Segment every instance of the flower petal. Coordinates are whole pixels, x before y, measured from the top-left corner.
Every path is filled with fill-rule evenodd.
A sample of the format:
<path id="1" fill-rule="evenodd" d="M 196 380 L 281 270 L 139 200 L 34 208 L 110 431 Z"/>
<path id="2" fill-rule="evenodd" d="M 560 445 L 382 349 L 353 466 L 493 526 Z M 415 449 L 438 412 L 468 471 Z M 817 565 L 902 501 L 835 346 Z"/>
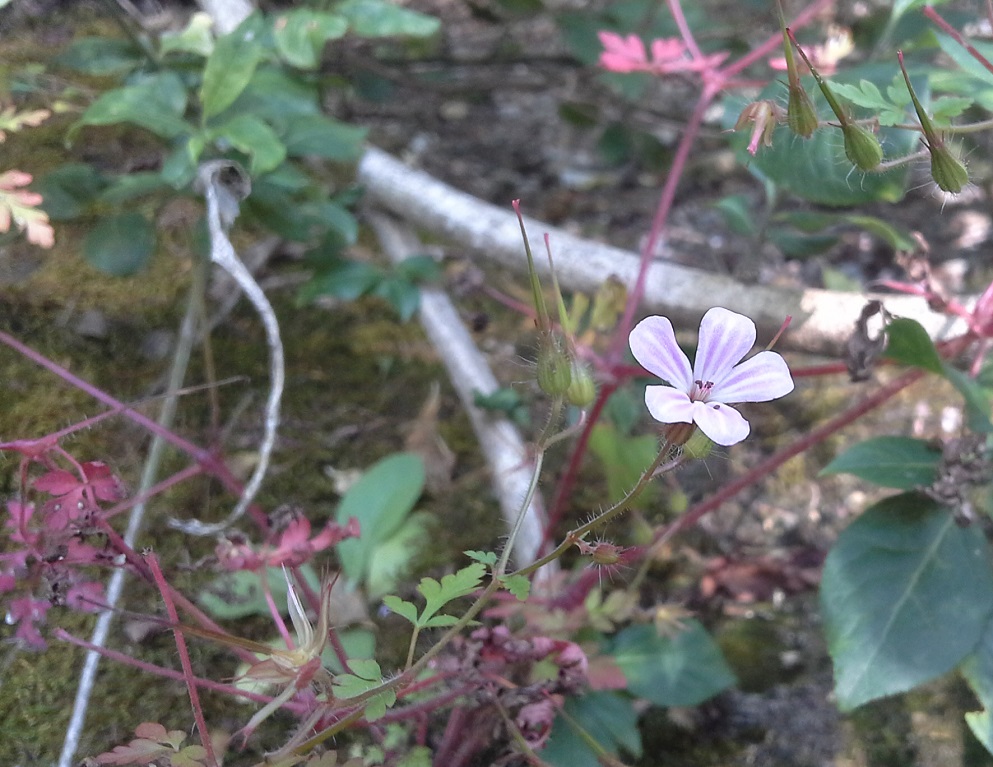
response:
<path id="1" fill-rule="evenodd" d="M 764 350 L 733 368 L 729 374 L 716 383 L 710 394 L 710 399 L 714 401 L 735 403 L 740 402 L 762 402 L 778 398 L 792 391 L 794 386 L 787 364 L 779 354 Z"/>
<path id="2" fill-rule="evenodd" d="M 710 381 L 717 387 L 752 347 L 755 343 L 756 331 L 753 321 L 745 316 L 720 307 L 714 307 L 704 315 L 700 327 L 698 347 L 693 368 L 693 379 L 706 382 Z M 711 391 L 711 398 L 718 399 L 715 395 Z"/>
<path id="3" fill-rule="evenodd" d="M 698 426 L 714 443 L 724 446 L 728 446 L 738 443 L 747 437 L 750 431 L 748 421 L 732 407 L 719 403 L 705 403 L 697 401 L 693 403 L 693 420 Z"/>
<path id="4" fill-rule="evenodd" d="M 667 318 L 659 316 L 650 316 L 642 320 L 630 333 L 629 342 L 633 356 L 648 371 L 688 394 L 693 382 L 689 360 L 677 344 L 672 324 Z"/>
<path id="5" fill-rule="evenodd" d="M 648 409 L 653 418 L 662 423 L 690 423 L 693 419 L 693 404 L 686 393 L 667 386 L 647 386 L 645 392 L 645 401 Z"/>

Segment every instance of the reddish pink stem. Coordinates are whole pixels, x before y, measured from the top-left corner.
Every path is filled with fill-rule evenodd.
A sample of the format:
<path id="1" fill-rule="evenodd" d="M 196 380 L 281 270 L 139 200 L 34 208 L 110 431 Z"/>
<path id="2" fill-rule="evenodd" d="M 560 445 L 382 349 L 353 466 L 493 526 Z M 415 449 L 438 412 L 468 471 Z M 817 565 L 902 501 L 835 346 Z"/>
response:
<path id="1" fill-rule="evenodd" d="M 184 634 L 177 627 L 173 632 L 195 720 L 201 735 L 201 743 L 205 750 L 209 764 L 219 767 L 218 761 L 214 752 L 210 732 L 207 727 L 199 697 L 199 693 L 193 672 Z M 152 552 L 145 557 L 164 601 L 169 618 L 175 625 L 179 623 L 178 615 L 170 594 L 171 590 L 166 583 L 156 557 Z"/>
<path id="2" fill-rule="evenodd" d="M 980 64 L 991 72 L 993 72 L 993 64 L 962 36 L 960 32 L 953 27 L 930 6 L 925 6 L 922 12 L 940 28 L 952 37 L 976 59 Z"/>

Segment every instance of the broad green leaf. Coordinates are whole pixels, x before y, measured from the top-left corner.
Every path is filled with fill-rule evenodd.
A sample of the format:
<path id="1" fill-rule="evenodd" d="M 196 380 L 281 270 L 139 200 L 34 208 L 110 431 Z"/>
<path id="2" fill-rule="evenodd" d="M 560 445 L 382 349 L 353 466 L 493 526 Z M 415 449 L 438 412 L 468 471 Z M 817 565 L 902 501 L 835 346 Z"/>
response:
<path id="1" fill-rule="evenodd" d="M 237 571 L 222 574 L 211 581 L 198 595 L 197 600 L 212 617 L 223 620 L 230 620 L 253 616 L 270 616 L 270 611 L 259 573 L 248 571 Z M 282 614 L 287 614 L 287 584 L 282 568 L 266 568 L 265 574 L 273 600 Z M 312 565 L 307 564 L 298 569 L 314 593 L 321 593 L 320 577 Z"/>
<path id="2" fill-rule="evenodd" d="M 232 32 L 219 38 L 205 66 L 200 95 L 205 119 L 221 113 L 235 101 L 251 80 L 255 70 L 265 53 L 260 37 L 258 17 L 251 16 Z"/>
<path id="3" fill-rule="evenodd" d="M 406 322 L 410 320 L 420 306 L 420 291 L 418 287 L 407 280 L 393 277 L 385 277 L 378 282 L 373 291 L 374 294 L 386 300 L 397 313 L 401 321 Z"/>
<path id="4" fill-rule="evenodd" d="M 603 751 L 616 757 L 622 748 L 636 758 L 642 755 L 642 743 L 637 725 L 638 715 L 630 698 L 613 691 L 591 691 L 581 695 L 567 697 L 563 714 L 556 718 L 549 740 L 540 753 L 542 761 L 556 767 L 602 767 L 603 763 L 587 739 L 594 740 Z"/>
<path id="5" fill-rule="evenodd" d="M 353 300 L 372 291 L 382 279 L 381 273 L 372 265 L 345 259 L 335 259 L 333 264 L 324 268 L 303 286 L 297 299 L 306 304 L 321 295 L 330 295 L 345 300 Z"/>
<path id="6" fill-rule="evenodd" d="M 993 433 L 993 425 L 990 420 L 991 410 L 990 398 L 985 388 L 976 380 L 948 364 L 944 362 L 943 371 L 945 376 L 959 391 L 964 396 L 966 420 L 971 431 L 983 433 Z"/>
<path id="7" fill-rule="evenodd" d="M 785 229 L 777 227 L 772 227 L 767 230 L 768 239 L 787 257 L 800 259 L 824 253 L 838 243 L 838 237 L 834 235 L 817 235 L 801 234 Z"/>
<path id="8" fill-rule="evenodd" d="M 643 473 L 657 456 L 659 448 L 657 436 L 653 435 L 646 435 L 635 437 L 625 436 L 612 424 L 604 422 L 594 426 L 589 443 L 591 450 L 602 462 L 607 481 L 607 501 L 615 501 L 621 499 L 637 482 Z M 656 485 L 650 485 L 634 503 L 639 508 L 650 506 L 657 494 Z"/>
<path id="9" fill-rule="evenodd" d="M 960 666 L 961 673 L 975 694 L 983 710 L 965 713 L 965 719 L 976 738 L 989 752 L 993 753 L 993 621 L 987 627 L 976 649 Z"/>
<path id="10" fill-rule="evenodd" d="M 888 340 L 884 357 L 901 363 L 921 368 L 939 375 L 945 374 L 942 361 L 926 330 L 915 320 L 904 318 L 897 318 L 888 323 L 886 330 Z"/>
<path id="11" fill-rule="evenodd" d="M 354 515 L 362 525 L 359 539 L 348 539 L 339 544 L 338 551 L 344 571 L 352 582 L 364 581 L 369 573 L 372 554 L 377 546 L 391 537 L 400 527 L 410 513 L 423 490 L 425 478 L 424 464 L 420 457 L 411 453 L 399 453 L 384 458 L 368 470 L 343 498 L 336 513 L 336 519 L 343 524 Z"/>
<path id="12" fill-rule="evenodd" d="M 67 50 L 55 58 L 55 63 L 88 75 L 103 76 L 127 73 L 137 67 L 145 58 L 143 53 L 132 41 L 99 37 L 86 37 L 74 41 Z"/>
<path id="13" fill-rule="evenodd" d="M 159 172 L 136 172 L 117 176 L 100 194 L 98 199 L 101 203 L 115 205 L 131 201 L 161 191 L 168 187 Z"/>
<path id="14" fill-rule="evenodd" d="M 75 135 L 80 127 L 89 125 L 96 126 L 130 123 L 144 128 L 166 139 L 171 139 L 195 129 L 183 119 L 187 97 L 186 90 L 180 77 L 173 72 L 163 72 L 145 77 L 133 84 L 107 91 L 88 107 L 80 119 L 70 130 L 70 137 Z"/>
<path id="15" fill-rule="evenodd" d="M 429 255 L 421 254 L 406 258 L 394 267 L 394 272 L 400 277 L 413 282 L 424 282 L 438 280 L 442 273 L 437 261 Z"/>
<path id="16" fill-rule="evenodd" d="M 941 33 L 936 33 L 936 37 L 943 52 L 950 57 L 963 72 L 987 84 L 993 84 L 993 73 L 967 51 L 963 46 L 948 35 Z M 990 60 L 993 60 L 993 46 L 984 46 L 978 41 L 970 41 L 974 46 Z M 982 48 L 987 47 L 985 54 Z"/>
<path id="17" fill-rule="evenodd" d="M 286 157 L 286 148 L 273 130 L 264 122 L 254 115 L 242 114 L 220 125 L 210 128 L 210 135 L 223 148 L 228 145 L 250 157 L 250 172 L 253 176 L 266 173 L 274 169 L 282 163 Z"/>
<path id="18" fill-rule="evenodd" d="M 403 522 L 399 530 L 386 540 L 376 545 L 372 552 L 366 580 L 367 597 L 374 599 L 398 588 L 403 579 L 407 577 L 413 567 L 414 559 L 424 551 L 431 539 L 429 527 L 432 518 L 424 512 L 413 514 Z"/>
<path id="19" fill-rule="evenodd" d="M 723 216 L 730 230 L 735 233 L 744 236 L 751 236 L 757 233 L 758 221 L 749 198 L 743 194 L 736 194 L 727 196 L 719 200 L 714 206 Z"/>
<path id="20" fill-rule="evenodd" d="M 440 26 L 440 21 L 433 17 L 394 5 L 386 0 L 345 0 L 334 7 L 334 11 L 347 19 L 352 31 L 359 36 L 368 37 L 402 36 L 417 37 L 425 37 L 435 34 Z"/>
<path id="21" fill-rule="evenodd" d="M 336 698 L 353 698 L 379 686 L 382 682 L 382 675 L 378 663 L 374 660 L 350 659 L 349 666 L 353 674 L 339 674 L 335 678 L 333 687 Z M 382 692 L 366 701 L 364 713 L 366 719 L 371 722 L 381 717 L 396 702 L 396 693 L 393 688 Z"/>
<path id="22" fill-rule="evenodd" d="M 86 236 L 83 243 L 83 253 L 88 263 L 106 273 L 121 277 L 131 275 L 143 269 L 154 250 L 156 240 L 154 230 L 150 222 L 140 213 L 124 213 L 102 219 Z"/>
<path id="23" fill-rule="evenodd" d="M 296 120 L 304 116 L 319 116 L 321 112 L 316 87 L 295 73 L 262 63 L 254 72 L 248 84 L 230 107 L 232 114 L 252 114 L 266 121 L 281 133 Z"/>
<path id="24" fill-rule="evenodd" d="M 913 250 L 917 245 L 907 230 L 898 224 L 893 224 L 876 217 L 867 215 L 850 214 L 844 216 L 843 220 L 850 224 L 860 228 L 881 239 L 897 250 Z"/>
<path id="25" fill-rule="evenodd" d="M 362 151 L 367 129 L 346 124 L 321 115 L 305 115 L 292 119 L 281 136 L 291 156 L 313 156 L 343 162 L 351 162 L 357 160 Z"/>
<path id="26" fill-rule="evenodd" d="M 213 50 L 214 44 L 214 37 L 212 31 L 213 22 L 209 14 L 202 12 L 197 12 L 191 16 L 187 25 L 183 30 L 177 32 L 165 31 L 160 38 L 160 52 L 163 56 L 172 52 L 189 53 L 205 57 L 209 56 Z"/>
<path id="27" fill-rule="evenodd" d="M 987 542 L 977 526 L 959 527 L 952 513 L 927 497 L 907 492 L 874 504 L 844 530 L 826 560 L 822 576 L 821 606 L 829 649 L 835 665 L 835 690 L 841 709 L 848 710 L 875 699 L 911 689 L 950 670 L 975 648 L 993 612 L 993 584 Z"/>
<path id="28" fill-rule="evenodd" d="M 303 69 L 316 69 L 325 45 L 328 41 L 342 37 L 348 29 L 348 21 L 343 16 L 311 10 L 306 8 L 299 8 L 276 17 L 274 24 L 274 37 L 277 49 L 282 57 L 292 66 Z"/>
<path id="29" fill-rule="evenodd" d="M 83 214 L 89 206 L 107 186 L 107 181 L 92 165 L 81 163 L 68 163 L 60 166 L 37 181 L 32 188 L 43 196 L 43 201 L 40 206 L 52 220 L 65 220 L 75 218 Z"/>
<path id="30" fill-rule="evenodd" d="M 821 471 L 821 475 L 848 473 L 884 487 L 908 490 L 933 484 L 942 452 L 923 440 L 896 436 L 883 436 L 858 443 L 834 459 Z"/>
<path id="31" fill-rule="evenodd" d="M 735 684 L 736 680 L 716 644 L 702 625 L 695 621 L 687 621 L 687 627 L 673 637 L 661 636 L 653 625 L 633 625 L 619 632 L 610 643 L 609 653 L 626 676 L 629 692 L 663 706 L 694 706 Z"/>

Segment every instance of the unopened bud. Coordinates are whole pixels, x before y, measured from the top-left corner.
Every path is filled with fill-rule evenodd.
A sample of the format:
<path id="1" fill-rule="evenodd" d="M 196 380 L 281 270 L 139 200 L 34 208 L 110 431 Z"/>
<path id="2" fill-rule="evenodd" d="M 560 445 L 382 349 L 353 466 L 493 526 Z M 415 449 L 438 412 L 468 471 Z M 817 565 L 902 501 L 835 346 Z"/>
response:
<path id="1" fill-rule="evenodd" d="M 795 85 L 789 85 L 789 97 L 787 109 L 787 123 L 791 131 L 805 138 L 809 138 L 817 128 L 820 123 L 815 109 L 809 95 L 799 82 Z"/>
<path id="2" fill-rule="evenodd" d="M 694 459 L 702 459 L 707 457 L 710 453 L 715 443 L 705 434 L 697 428 L 690 436 L 683 447 L 684 453 L 687 457 Z"/>
<path id="3" fill-rule="evenodd" d="M 883 150 L 876 136 L 861 126 L 849 122 L 841 125 L 844 141 L 844 150 L 847 157 L 858 169 L 865 171 L 871 171 L 879 165 L 883 157 Z"/>
<path id="4" fill-rule="evenodd" d="M 928 147 L 931 157 L 931 176 L 939 188 L 943 191 L 951 193 L 958 193 L 969 181 L 968 173 L 964 165 L 944 143 L 932 142 Z"/>
<path id="5" fill-rule="evenodd" d="M 565 394 L 568 402 L 576 407 L 585 408 L 592 404 L 596 397 L 597 387 L 589 367 L 584 362 L 573 361 L 571 371 L 571 381 Z"/>
<path id="6" fill-rule="evenodd" d="M 564 395 L 569 388 L 572 378 L 572 363 L 569 355 L 563 347 L 560 338 L 550 333 L 542 334 L 537 361 L 537 378 L 539 386 L 545 393 L 554 396 Z"/>

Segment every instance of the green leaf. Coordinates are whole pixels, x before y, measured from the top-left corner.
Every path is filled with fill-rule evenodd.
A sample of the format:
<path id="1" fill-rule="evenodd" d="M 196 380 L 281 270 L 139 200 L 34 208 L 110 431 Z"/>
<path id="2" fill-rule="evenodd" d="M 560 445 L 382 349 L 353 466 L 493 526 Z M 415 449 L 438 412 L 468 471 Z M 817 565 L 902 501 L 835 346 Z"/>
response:
<path id="1" fill-rule="evenodd" d="M 353 300 L 372 291 L 383 278 L 380 272 L 370 264 L 339 258 L 323 269 L 302 287 L 298 298 L 302 302 L 309 302 L 322 295 L 330 295 L 345 300 Z"/>
<path id="2" fill-rule="evenodd" d="M 303 116 L 317 116 L 321 113 L 316 86 L 298 75 L 285 69 L 261 64 L 253 74 L 248 84 L 231 107 L 232 114 L 253 114 L 276 128 L 277 132 L 284 132 L 288 125 Z"/>
<path id="3" fill-rule="evenodd" d="M 884 487 L 906 490 L 929 485 L 934 482 L 942 451 L 933 447 L 927 441 L 900 436 L 883 436 L 858 443 L 831 461 L 819 474 L 823 475 L 849 473 Z"/>
<path id="4" fill-rule="evenodd" d="M 155 249 L 155 232 L 150 222 L 139 213 L 125 213 L 102 219 L 86 236 L 83 243 L 83 252 L 86 259 L 93 267 L 112 275 L 121 277 L 131 275 L 142 270 Z"/>
<path id="5" fill-rule="evenodd" d="M 287 125 L 282 137 L 290 156 L 313 156 L 343 162 L 352 162 L 358 159 L 362 151 L 367 129 L 354 126 L 320 115 L 304 115 L 294 119 Z"/>
<path id="6" fill-rule="evenodd" d="M 726 196 L 713 205 L 723 216 L 730 230 L 736 234 L 744 236 L 754 236 L 757 232 L 757 219 L 750 200 L 747 195 L 740 194 Z"/>
<path id="7" fill-rule="evenodd" d="M 237 29 L 219 38 L 205 66 L 200 95 L 205 120 L 220 113 L 233 104 L 251 80 L 257 66 L 266 53 L 260 40 L 259 16 L 250 16 Z"/>
<path id="8" fill-rule="evenodd" d="M 167 31 L 160 36 L 160 54 L 164 56 L 172 52 L 193 54 L 207 58 L 211 53 L 214 46 L 214 39 L 212 31 L 213 22 L 209 14 L 202 12 L 196 12 L 190 18 L 185 28 L 179 32 Z"/>
<path id="9" fill-rule="evenodd" d="M 68 163 L 57 168 L 36 182 L 32 188 L 43 196 L 41 207 L 52 220 L 67 220 L 81 216 L 107 185 L 106 179 L 91 165 L 82 163 Z"/>
<path id="10" fill-rule="evenodd" d="M 384 0 L 345 0 L 334 7 L 334 11 L 347 19 L 353 32 L 359 36 L 368 37 L 402 36 L 417 37 L 425 37 L 435 34 L 440 26 L 440 21 L 436 18 L 400 7 Z"/>
<path id="11" fill-rule="evenodd" d="M 659 447 L 657 437 L 653 435 L 645 435 L 634 437 L 624 436 L 614 425 L 607 423 L 599 423 L 593 428 L 589 443 L 591 451 L 599 458 L 603 465 L 607 480 L 607 501 L 615 501 L 621 499 L 637 482 L 643 473 L 657 456 Z M 633 504 L 637 507 L 643 508 L 651 504 L 658 495 L 656 485 L 650 485 Z"/>
<path id="12" fill-rule="evenodd" d="M 913 250 L 918 246 L 910 234 L 903 226 L 895 225 L 873 216 L 849 214 L 844 216 L 843 220 L 866 231 L 887 243 L 896 250 Z"/>
<path id="13" fill-rule="evenodd" d="M 180 77 L 175 72 L 165 72 L 147 76 L 130 85 L 107 91 L 88 107 L 80 119 L 70 130 L 70 139 L 83 125 L 101 126 L 122 123 L 130 123 L 144 128 L 163 138 L 172 139 L 184 133 L 193 132 L 194 128 L 183 119 L 187 101 L 187 92 Z"/>
<path id="14" fill-rule="evenodd" d="M 104 204 L 119 205 L 161 191 L 168 187 L 159 172 L 135 172 L 118 176 L 99 194 L 98 201 Z"/>
<path id="15" fill-rule="evenodd" d="M 910 689 L 950 670 L 974 649 L 993 612 L 993 582 L 986 542 L 979 527 L 959 527 L 949 511 L 921 494 L 907 493 L 885 499 L 869 508 L 844 530 L 826 560 L 822 576 L 821 603 L 829 649 L 835 665 L 836 693 L 841 708 L 846 711 L 871 700 Z"/>
<path id="16" fill-rule="evenodd" d="M 770 227 L 767 232 L 768 239 L 788 258 L 805 258 L 823 253 L 838 243 L 838 237 L 834 235 L 815 235 L 801 234 L 785 229 L 777 227 Z"/>
<path id="17" fill-rule="evenodd" d="M 398 276 L 409 281 L 418 283 L 438 280 L 442 273 L 438 263 L 431 255 L 421 254 L 411 256 L 398 263 L 394 268 L 394 273 Z"/>
<path id="18" fill-rule="evenodd" d="M 904 318 L 897 318 L 888 323 L 886 330 L 888 341 L 885 353 L 886 357 L 897 362 L 921 368 L 943 376 L 944 370 L 942 361 L 926 330 L 915 320 Z"/>
<path id="19" fill-rule="evenodd" d="M 429 528 L 431 517 L 424 512 L 413 514 L 403 522 L 399 530 L 387 540 L 376 545 L 371 555 L 366 581 L 367 596 L 372 599 L 398 588 L 400 582 L 409 575 L 416 557 L 426 549 L 431 539 Z"/>
<path id="20" fill-rule="evenodd" d="M 966 420 L 970 430 L 981 433 L 993 433 L 993 425 L 990 418 L 991 408 L 991 402 L 986 390 L 978 381 L 970 377 L 963 372 L 943 362 L 943 371 L 945 376 L 959 391 L 964 396 Z"/>
<path id="21" fill-rule="evenodd" d="M 393 612 L 405 618 L 413 624 L 417 626 L 418 618 L 418 608 L 412 603 L 393 595 L 388 595 L 383 598 L 383 604 Z"/>
<path id="22" fill-rule="evenodd" d="M 993 84 L 993 73 L 974 57 L 959 43 L 950 36 L 942 33 L 936 33 L 935 35 L 943 52 L 950 57 L 963 72 L 978 80 L 987 84 Z M 985 54 L 989 60 L 993 55 L 993 47 L 989 47 Z M 983 54 L 980 41 L 970 41 Z"/>
<path id="23" fill-rule="evenodd" d="M 629 692 L 663 706 L 694 706 L 735 684 L 736 680 L 716 644 L 700 623 L 687 620 L 687 628 L 673 637 L 661 636 L 653 625 L 633 625 L 619 632 L 610 644 L 609 653 L 625 675 Z"/>
<path id="24" fill-rule="evenodd" d="M 529 595 L 531 583 L 529 579 L 523 575 L 514 575 L 501 578 L 501 584 L 520 601 L 526 601 Z"/>
<path id="25" fill-rule="evenodd" d="M 73 42 L 66 51 L 55 58 L 55 63 L 88 75 L 103 76 L 121 74 L 135 69 L 144 59 L 143 53 L 132 41 L 98 37 L 84 37 Z"/>
<path id="26" fill-rule="evenodd" d="M 417 590 L 425 597 L 426 605 L 419 618 L 418 625 L 422 626 L 443 607 L 450 601 L 471 594 L 479 587 L 486 572 L 486 566 L 480 562 L 475 562 L 451 574 L 445 575 L 440 582 L 432 578 L 426 577 L 421 580 Z"/>
<path id="27" fill-rule="evenodd" d="M 278 16 L 274 23 L 274 38 L 278 52 L 292 66 L 303 69 L 316 69 L 325 45 L 330 40 L 342 37 L 348 29 L 348 23 L 346 19 L 338 15 L 300 8 Z"/>
<path id="28" fill-rule="evenodd" d="M 231 620 L 254 616 L 267 616 L 271 614 L 259 572 L 237 571 L 225 573 L 213 579 L 198 595 L 197 600 L 212 617 L 223 620 Z M 265 574 L 274 603 L 283 615 L 287 614 L 287 583 L 281 568 L 266 568 Z M 300 571 L 310 588 L 319 593 L 321 588 L 319 575 L 311 564 L 301 566 Z"/>
<path id="29" fill-rule="evenodd" d="M 541 752 L 541 759 L 554 767 L 602 767 L 603 763 L 586 738 L 593 739 L 606 753 L 617 756 L 621 748 L 637 758 L 642 755 L 642 743 L 637 725 L 638 715 L 631 700 L 617 692 L 607 691 L 591 691 L 581 695 L 567 697 L 563 714 L 557 717 L 547 744 Z M 582 735 L 577 731 L 576 726 L 582 729 Z"/>
<path id="30" fill-rule="evenodd" d="M 384 458 L 368 470 L 343 498 L 336 513 L 337 522 L 345 524 L 352 515 L 359 520 L 361 527 L 360 539 L 348 539 L 339 544 L 338 551 L 345 573 L 352 582 L 365 581 L 371 565 L 371 558 L 376 547 L 396 533 L 410 513 L 423 490 L 425 478 L 424 464 L 420 457 L 412 453 L 399 453 Z"/>
<path id="31" fill-rule="evenodd" d="M 488 551 L 486 552 L 470 550 L 463 552 L 470 559 L 491 567 L 495 565 L 498 558 L 496 553 Z"/>
<path id="32" fill-rule="evenodd" d="M 983 636 L 976 649 L 961 665 L 960 670 L 963 676 L 975 694 L 984 710 L 965 713 L 965 720 L 976 738 L 989 752 L 993 753 L 993 622 L 987 625 Z"/>
<path id="33" fill-rule="evenodd" d="M 420 306 L 420 291 L 418 287 L 407 280 L 387 277 L 380 280 L 373 290 L 374 294 L 386 300 L 395 310 L 401 321 L 406 322 L 410 320 Z"/>
<path id="34" fill-rule="evenodd" d="M 242 114 L 221 125 L 210 128 L 209 134 L 224 149 L 226 144 L 250 156 L 250 173 L 254 176 L 266 173 L 273 170 L 283 162 L 286 157 L 287 150 L 272 128 L 254 115 Z"/>
<path id="35" fill-rule="evenodd" d="M 361 695 L 379 686 L 382 682 L 382 675 L 378 663 L 374 660 L 350 659 L 349 664 L 352 674 L 340 674 L 335 677 L 333 688 L 336 697 L 346 699 Z M 396 702 L 396 693 L 394 689 L 388 689 L 371 698 L 365 702 L 364 716 L 370 722 L 383 716 L 388 708 Z"/>

